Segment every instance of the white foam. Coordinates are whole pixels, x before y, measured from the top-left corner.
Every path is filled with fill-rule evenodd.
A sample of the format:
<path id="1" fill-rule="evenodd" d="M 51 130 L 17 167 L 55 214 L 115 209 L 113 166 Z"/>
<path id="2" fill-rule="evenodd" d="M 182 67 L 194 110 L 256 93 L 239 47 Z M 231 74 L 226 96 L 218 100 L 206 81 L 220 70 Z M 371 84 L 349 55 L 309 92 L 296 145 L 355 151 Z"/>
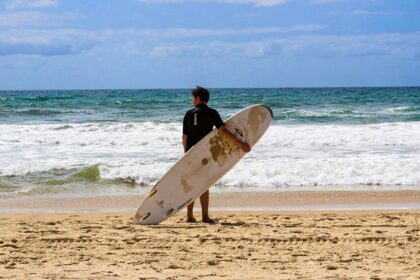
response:
<path id="1" fill-rule="evenodd" d="M 235 188 L 240 187 L 261 189 L 283 188 L 297 188 L 305 186 L 315 186 L 321 190 L 327 187 L 365 185 L 375 188 L 401 189 L 420 185 L 420 122 L 359 125 L 273 125 L 251 153 L 220 181 L 219 185 Z M 146 123 L 98 123 L 55 125 L 0 125 L 1 134 L 0 139 L 0 176 L 23 175 L 33 172 L 49 171 L 55 168 L 62 169 L 98 164 L 103 179 L 131 178 L 140 184 L 150 185 L 157 181 L 166 171 L 183 153 L 181 142 L 181 123 Z"/>

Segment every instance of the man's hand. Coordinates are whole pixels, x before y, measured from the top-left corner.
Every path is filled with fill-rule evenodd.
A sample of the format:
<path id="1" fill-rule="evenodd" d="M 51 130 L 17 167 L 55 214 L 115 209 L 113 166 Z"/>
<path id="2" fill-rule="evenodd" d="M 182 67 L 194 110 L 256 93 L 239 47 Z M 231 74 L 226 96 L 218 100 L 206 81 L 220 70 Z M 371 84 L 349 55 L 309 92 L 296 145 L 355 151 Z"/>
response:
<path id="1" fill-rule="evenodd" d="M 240 146 L 241 146 L 241 150 L 246 153 L 250 152 L 251 150 L 250 146 L 249 145 L 249 144 L 242 142 Z"/>
<path id="2" fill-rule="evenodd" d="M 246 143 L 241 141 L 232 133 L 223 125 L 219 130 L 220 131 L 229 138 L 230 138 L 230 140 L 235 142 L 239 147 L 240 145 L 241 150 L 246 153 L 250 152 L 251 150 L 250 145 Z"/>

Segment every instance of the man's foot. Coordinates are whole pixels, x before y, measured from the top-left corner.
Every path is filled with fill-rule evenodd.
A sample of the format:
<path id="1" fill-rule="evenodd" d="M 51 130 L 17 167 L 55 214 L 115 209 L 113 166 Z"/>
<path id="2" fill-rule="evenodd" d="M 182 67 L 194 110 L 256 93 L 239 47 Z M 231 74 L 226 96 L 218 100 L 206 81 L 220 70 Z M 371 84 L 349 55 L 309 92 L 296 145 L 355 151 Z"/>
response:
<path id="1" fill-rule="evenodd" d="M 193 217 L 187 217 L 187 218 L 186 222 L 189 223 L 196 223 L 196 219 Z"/>
<path id="2" fill-rule="evenodd" d="M 203 223 L 214 224 L 216 223 L 216 221 L 208 217 L 203 217 L 202 221 Z"/>

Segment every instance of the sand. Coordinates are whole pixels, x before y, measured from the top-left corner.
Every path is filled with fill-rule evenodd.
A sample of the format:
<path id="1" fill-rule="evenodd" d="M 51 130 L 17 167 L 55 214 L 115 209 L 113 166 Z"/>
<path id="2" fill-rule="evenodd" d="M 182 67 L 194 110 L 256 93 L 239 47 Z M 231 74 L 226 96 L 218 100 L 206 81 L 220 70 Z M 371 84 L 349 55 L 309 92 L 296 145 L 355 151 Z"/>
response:
<path id="1" fill-rule="evenodd" d="M 102 213 L 98 212 L 54 213 L 0 213 L 0 279 L 420 279 L 420 211 L 383 211 L 347 211 L 257 212 L 212 212 L 212 216 L 219 220 L 213 225 L 200 223 L 190 224 L 184 222 L 184 213 L 180 213 L 158 226 L 139 226 L 132 223 L 132 212 Z"/>

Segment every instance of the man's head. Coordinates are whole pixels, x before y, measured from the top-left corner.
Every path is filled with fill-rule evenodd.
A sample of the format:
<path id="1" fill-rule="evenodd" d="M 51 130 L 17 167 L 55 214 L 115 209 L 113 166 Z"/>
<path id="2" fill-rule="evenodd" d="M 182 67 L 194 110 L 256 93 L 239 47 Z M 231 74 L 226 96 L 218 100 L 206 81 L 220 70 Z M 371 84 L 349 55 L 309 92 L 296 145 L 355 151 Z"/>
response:
<path id="1" fill-rule="evenodd" d="M 193 102 L 196 107 L 199 103 L 205 103 L 205 104 L 209 101 L 210 95 L 209 91 L 206 89 L 202 87 L 198 86 L 196 86 L 196 88 L 191 91 L 193 98 Z"/>

